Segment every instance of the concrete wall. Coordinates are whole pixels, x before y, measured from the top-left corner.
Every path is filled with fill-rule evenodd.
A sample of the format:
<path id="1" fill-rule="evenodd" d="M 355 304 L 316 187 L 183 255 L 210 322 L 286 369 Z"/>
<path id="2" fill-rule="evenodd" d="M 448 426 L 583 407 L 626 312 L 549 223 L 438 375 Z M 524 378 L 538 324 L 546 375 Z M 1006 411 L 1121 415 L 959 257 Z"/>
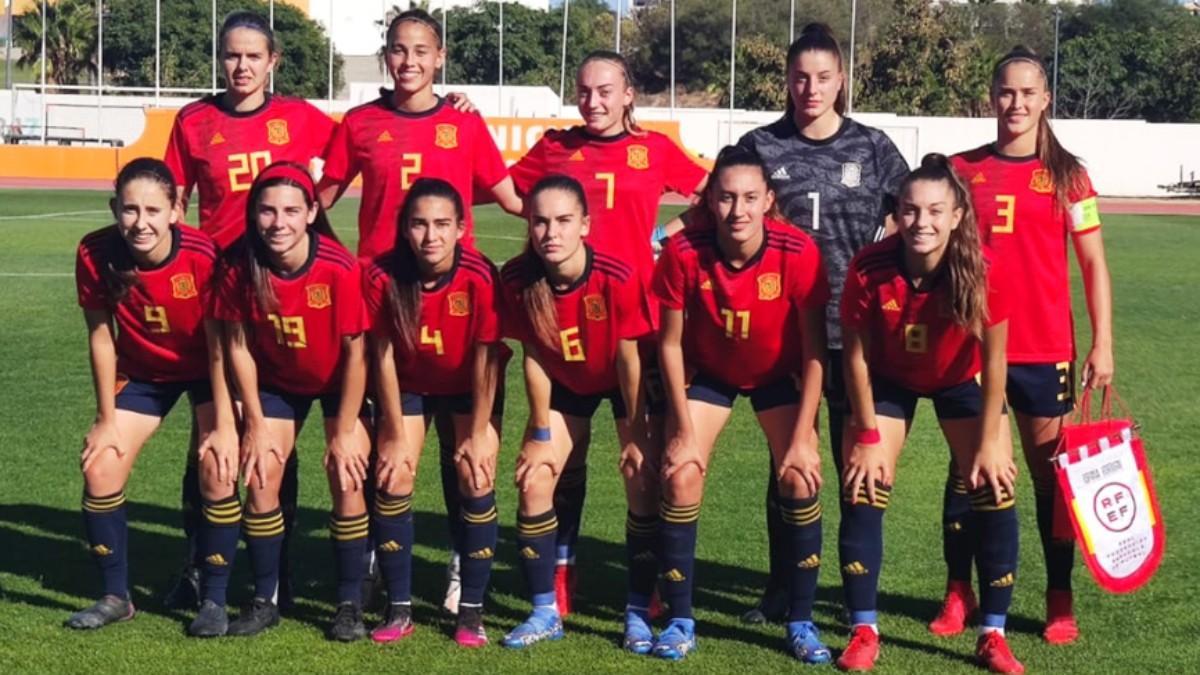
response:
<path id="1" fill-rule="evenodd" d="M 1060 120 L 1054 125 L 1064 145 L 1085 160 L 1099 193 L 1109 196 L 1151 196 L 1167 194 L 1157 186 L 1179 180 L 1181 167 L 1187 177 L 1193 172 L 1200 174 L 1200 124 L 1151 124 L 1140 121 Z M 154 106 L 154 97 L 104 97 L 99 106 L 95 96 L 49 95 L 45 102 L 50 135 L 117 138 L 130 145 L 142 135 L 145 125 L 144 107 Z M 912 165 L 926 152 L 950 153 L 980 145 L 993 139 L 995 123 L 992 119 L 905 117 L 876 113 L 856 114 L 858 120 L 885 130 Z M 749 130 L 778 118 L 779 113 L 735 111 L 731 124 L 728 110 L 682 109 L 638 109 L 641 120 L 678 120 L 681 139 L 689 151 L 711 160 L 720 148 Z M 557 99 L 549 88 L 506 87 L 502 104 L 492 87 L 449 86 L 450 90 L 467 91 L 485 115 L 552 118 L 558 115 Z M 0 91 L 0 118 L 5 128 L 13 119 L 21 121 L 25 134 L 39 134 L 43 100 L 34 92 L 18 90 L 15 98 L 9 91 Z M 331 102 L 313 101 L 318 107 L 336 114 L 355 104 L 355 99 Z M 160 97 L 159 106 L 179 107 L 193 99 Z M 360 87 L 359 98 L 371 94 L 374 85 Z M 563 117 L 573 117 L 575 111 L 568 104 Z M 501 145 L 509 145 L 508 139 L 497 139 Z"/>

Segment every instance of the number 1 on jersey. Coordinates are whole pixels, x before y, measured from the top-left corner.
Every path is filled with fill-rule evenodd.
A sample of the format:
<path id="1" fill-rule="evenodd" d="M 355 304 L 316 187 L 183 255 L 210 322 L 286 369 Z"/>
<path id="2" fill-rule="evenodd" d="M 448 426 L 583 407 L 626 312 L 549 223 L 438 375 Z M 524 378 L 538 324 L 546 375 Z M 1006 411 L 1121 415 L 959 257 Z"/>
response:
<path id="1" fill-rule="evenodd" d="M 609 172 L 599 172 L 595 174 L 596 179 L 602 181 L 606 184 L 606 196 L 605 200 L 606 208 L 610 209 L 614 208 L 615 198 L 615 173 Z"/>
<path id="2" fill-rule="evenodd" d="M 744 340 L 749 338 L 750 328 L 750 310 L 735 310 L 721 308 L 720 313 L 724 319 L 725 325 L 725 333 L 727 338 L 739 338 Z M 737 327 L 740 322 L 740 329 Z"/>
<path id="3" fill-rule="evenodd" d="M 806 196 L 811 199 L 813 204 L 811 220 L 811 229 L 815 231 L 819 230 L 820 206 L 820 192 L 808 192 Z"/>

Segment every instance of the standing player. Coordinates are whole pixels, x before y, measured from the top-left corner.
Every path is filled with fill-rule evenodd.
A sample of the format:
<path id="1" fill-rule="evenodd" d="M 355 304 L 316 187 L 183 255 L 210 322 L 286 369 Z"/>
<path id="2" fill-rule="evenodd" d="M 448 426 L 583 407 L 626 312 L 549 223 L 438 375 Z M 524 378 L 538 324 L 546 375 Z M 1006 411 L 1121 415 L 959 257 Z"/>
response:
<path id="1" fill-rule="evenodd" d="M 169 169 L 160 160 L 143 158 L 132 161 L 119 171 L 111 204 L 116 224 L 85 235 L 78 248 L 76 264 L 77 296 L 88 326 L 90 359 L 97 406 L 96 419 L 85 438 L 80 462 L 84 479 L 83 512 L 89 548 L 103 576 L 103 595 L 97 603 L 71 616 L 65 624 L 74 629 L 92 629 L 134 617 L 134 608 L 128 593 L 128 537 L 124 488 L 141 449 L 182 394 L 187 393 L 202 440 L 201 452 L 210 456 L 212 464 L 224 466 L 223 482 L 226 491 L 236 491 L 236 430 L 221 357 L 219 327 L 204 317 L 217 250 L 208 235 L 178 226 L 177 187 Z"/>
<path id="2" fill-rule="evenodd" d="M 829 295 L 820 255 L 810 237 L 776 219 L 774 195 L 765 166 L 755 153 L 740 147 L 727 147 L 719 154 L 706 190 L 704 221 L 669 239 L 657 266 L 653 290 L 662 305 L 660 355 L 675 430 L 664 454 L 661 547 L 661 590 L 672 620 L 653 645 L 654 656 L 679 660 L 696 646 L 692 608 L 697 527 L 708 461 L 738 395 L 748 395 L 766 438 L 777 474 L 790 595 L 787 632 L 789 650 L 804 663 L 828 663 L 831 652 L 821 643 L 811 617 L 821 553 L 820 459 L 815 421 L 819 403 L 824 357 L 824 307 Z"/>
<path id="3" fill-rule="evenodd" d="M 266 88 L 281 53 L 267 19 L 253 12 L 239 11 L 227 15 L 218 35 L 227 89 L 183 107 L 177 115 L 164 158 L 181 187 L 180 214 L 185 212 L 190 191 L 196 186 L 199 196 L 199 227 L 226 250 L 245 232 L 246 199 L 253 181 L 261 170 L 276 161 L 292 161 L 306 166 L 323 151 L 335 125 L 328 116 L 302 99 L 272 94 Z M 192 455 L 183 480 L 183 498 L 185 529 L 190 541 L 200 522 L 197 469 Z M 194 555 L 191 566 L 183 571 L 179 585 L 168 595 L 167 606 L 180 607 L 195 606 L 200 558 Z M 284 506 L 286 527 L 290 529 L 295 516 L 297 495 L 297 469 L 293 455 L 285 475 Z M 282 602 L 290 602 L 289 575 L 283 574 Z M 192 551 L 198 550 L 192 540 Z"/>
<path id="4" fill-rule="evenodd" d="M 745 134 L 738 144 L 756 151 L 766 163 L 776 190 L 778 207 L 788 221 L 804 230 L 819 245 L 832 294 L 826 309 L 826 326 L 830 365 L 840 363 L 842 346 L 838 304 L 850 259 L 864 246 L 883 237 L 887 216 L 893 209 L 897 187 L 909 170 L 905 161 L 886 133 L 845 117 L 846 91 L 841 48 L 827 26 L 821 24 L 808 24 L 787 52 L 787 108 L 783 119 Z M 770 544 L 770 579 L 758 605 L 742 618 L 753 623 L 783 618 L 787 599 L 782 518 L 777 505 L 778 484 L 773 477 L 768 481 L 767 504 L 768 537 Z M 841 368 L 831 366 L 826 372 L 825 395 L 829 410 L 829 432 L 833 459 L 840 472 L 840 452 L 846 397 Z"/>
<path id="5" fill-rule="evenodd" d="M 517 547 L 533 607 L 529 617 L 504 638 L 505 647 L 522 648 L 543 640 L 562 638 L 563 629 L 554 586 L 556 531 L 555 487 L 572 452 L 590 435 L 593 415 L 603 399 L 611 401 L 621 450 L 620 465 L 628 496 L 653 488 L 656 481 L 643 418 L 633 412 L 641 409 L 641 365 L 636 341 L 651 332 L 642 286 L 633 267 L 584 243 L 590 228 L 585 190 L 574 178 L 552 174 L 538 181 L 529 192 L 529 243 L 526 252 L 504 265 L 502 277 L 509 318 L 507 333 L 524 344 L 524 369 L 531 416 L 515 471 L 519 494 Z M 630 564 L 629 606 L 639 608 L 626 611 L 625 649 L 646 654 L 653 643 L 645 612 L 655 583 L 655 521 L 629 511 L 627 544 Z"/>
<path id="6" fill-rule="evenodd" d="M 1106 387 L 1113 379 L 1111 282 L 1105 256 L 1095 191 L 1082 164 L 1059 144 L 1046 115 L 1051 101 L 1042 59 L 1027 49 L 1018 46 L 998 62 L 993 73 L 991 100 L 997 116 L 997 142 L 954 156 L 954 166 L 971 191 L 978 212 L 981 235 L 1011 275 L 1029 285 L 1028 294 L 1037 301 L 1017 304 L 1009 323 L 1007 401 L 1013 409 L 1034 487 L 1038 527 L 1046 562 L 1047 575 L 1045 640 L 1053 644 L 1071 643 L 1079 636 L 1070 592 L 1075 543 L 1054 539 L 1052 531 L 1056 484 L 1049 457 L 1055 452 L 1065 417 L 1073 410 L 1076 351 L 1067 263 L 1067 240 L 1072 242 L 1082 273 L 1093 337 L 1082 371 L 1083 387 Z M 947 530 L 948 591 L 941 615 L 929 626 L 934 633 L 948 635 L 960 632 L 975 600 L 970 594 L 970 558 L 961 553 L 954 555 L 949 539 L 955 534 Z M 947 484 L 947 492 L 962 481 L 952 473 Z"/>
<path id="7" fill-rule="evenodd" d="M 1013 592 L 1018 556 L 1018 535 L 1014 483 L 1017 474 L 1003 402 L 1008 301 L 997 288 L 1003 277 L 985 259 L 967 190 L 943 155 L 928 155 L 901 185 L 896 219 L 900 232 L 863 249 L 852 261 L 841 302 L 845 375 L 852 413 L 849 428 L 853 434 L 843 445 L 842 517 L 839 529 L 839 551 L 846 604 L 850 616 L 851 640 L 837 663 L 842 670 L 871 671 L 881 651 L 875 600 L 883 557 L 883 517 L 890 500 L 897 463 L 920 398 L 930 398 L 959 473 L 970 487 L 970 506 L 979 535 L 973 541 L 980 573 L 981 623 L 976 659 L 994 673 L 1020 673 L 1024 670 L 1006 645 L 1003 628 Z"/>
<path id="8" fill-rule="evenodd" d="M 618 258 L 633 266 L 647 289 L 655 267 L 652 246 L 667 235 L 656 225 L 660 198 L 666 190 L 687 196 L 701 192 L 707 173 L 667 136 L 640 128 L 633 117 L 635 92 L 625 59 L 618 52 L 594 51 L 585 58 L 576 74 L 577 106 L 585 124 L 548 132 L 510 171 L 518 190 L 526 195 L 538 180 L 552 173 L 574 177 L 585 189 L 589 206 L 590 227 L 587 242 L 595 250 Z M 579 535 L 586 490 L 586 441 L 572 453 L 554 496 L 559 522 L 555 584 L 558 606 L 563 617 L 570 613 L 572 592 L 576 586 L 575 547 Z M 659 497 L 656 483 L 651 491 L 630 497 L 631 512 L 643 523 L 638 529 L 655 528 Z M 646 389 L 648 396 L 659 390 L 654 341 L 646 340 L 641 348 L 646 377 L 656 381 Z M 651 414 L 660 415 L 664 404 L 660 396 L 650 402 Z M 657 306 L 649 307 L 651 319 L 657 323 Z M 628 531 L 627 537 L 638 538 L 638 532 Z"/>
<path id="9" fill-rule="evenodd" d="M 388 587 L 389 607 L 385 621 L 371 633 L 376 642 L 390 642 L 412 633 L 411 580 L 413 517 L 411 508 L 415 476 L 427 428 L 435 412 L 444 411 L 452 418 L 459 513 L 449 513 L 462 537 L 454 546 L 463 553 L 461 566 L 462 590 L 455 641 L 467 648 L 487 645 L 481 611 L 496 547 L 497 517 L 494 483 L 504 397 L 496 395 L 504 362 L 511 354 L 501 343 L 496 269 L 484 255 L 459 243 L 465 232 L 465 209 L 461 197 L 447 181 L 422 177 L 413 184 L 399 216 L 398 240 L 393 251 L 370 267 L 365 276 L 365 299 L 373 325 L 371 340 L 380 412 L 374 517 L 380 567 Z"/>
<path id="10" fill-rule="evenodd" d="M 213 315 L 225 322 L 226 352 L 241 399 L 245 426 L 241 449 L 241 471 L 248 487 L 248 500 L 242 522 L 254 578 L 254 595 L 238 619 L 228 624 L 229 635 L 253 635 L 278 623 L 277 593 L 284 517 L 279 508 L 283 468 L 314 400 L 319 400 L 323 411 L 327 449 L 324 462 L 332 495 L 330 534 L 335 549 L 338 609 L 328 636 L 346 642 L 366 636 L 362 618 L 362 587 L 369 521 L 364 493 L 370 442 L 360 417 L 367 377 L 363 333 L 366 322 L 361 290 L 361 271 L 354 257 L 339 244 L 316 198 L 315 188 L 306 167 L 281 161 L 264 169 L 254 181 L 248 202 L 246 237 L 229 255 L 230 263 L 218 287 Z M 237 533 L 223 541 L 226 561 L 232 560 Z M 208 612 L 218 624 L 225 614 L 223 606 Z M 206 558 L 206 596 L 211 562 Z M 196 621 L 206 620 L 207 601 Z"/>

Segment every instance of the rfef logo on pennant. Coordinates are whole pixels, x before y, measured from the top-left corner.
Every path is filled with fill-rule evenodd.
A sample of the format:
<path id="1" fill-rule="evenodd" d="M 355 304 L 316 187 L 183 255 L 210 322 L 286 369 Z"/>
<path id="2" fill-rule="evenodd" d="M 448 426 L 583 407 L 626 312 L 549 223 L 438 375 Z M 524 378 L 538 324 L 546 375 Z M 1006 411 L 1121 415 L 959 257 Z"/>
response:
<path id="1" fill-rule="evenodd" d="M 644 170 L 649 168 L 650 163 L 648 149 L 645 145 L 636 144 L 630 145 L 627 149 L 627 165 L 631 168 L 639 170 Z"/>
<path id="2" fill-rule="evenodd" d="M 332 300 L 329 285 L 325 284 L 314 284 L 306 286 L 307 305 L 311 308 L 316 309 L 322 309 L 328 307 L 332 304 Z"/>
<path id="3" fill-rule="evenodd" d="M 198 296 L 198 290 L 195 283 L 194 276 L 190 273 L 182 273 L 171 276 L 170 281 L 172 289 L 172 296 L 176 299 L 190 299 Z"/>
<path id="4" fill-rule="evenodd" d="M 450 124 L 438 124 L 435 128 L 435 145 L 444 149 L 453 149 L 458 147 L 457 136 L 457 126 Z"/>
<path id="5" fill-rule="evenodd" d="M 289 143 L 290 139 L 287 121 L 283 119 L 273 119 L 267 121 L 266 125 L 268 134 L 268 143 L 275 145 L 284 145 Z"/>

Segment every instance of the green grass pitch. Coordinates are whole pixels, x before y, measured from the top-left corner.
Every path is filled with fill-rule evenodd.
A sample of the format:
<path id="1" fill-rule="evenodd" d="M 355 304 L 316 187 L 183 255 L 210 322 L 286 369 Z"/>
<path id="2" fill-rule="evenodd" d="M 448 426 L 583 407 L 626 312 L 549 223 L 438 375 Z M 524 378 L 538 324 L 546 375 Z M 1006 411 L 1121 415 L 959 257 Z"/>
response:
<path id="1" fill-rule="evenodd" d="M 417 633 L 400 645 L 332 644 L 322 634 L 332 611 L 332 556 L 325 529 L 329 503 L 316 424 L 310 424 L 299 442 L 302 469 L 299 532 L 292 550 L 300 603 L 279 628 L 255 639 L 188 640 L 183 633 L 190 616 L 161 610 L 160 599 L 184 554 L 177 507 L 189 416 L 179 407 L 143 452 L 129 485 L 132 588 L 140 617 L 97 633 L 75 633 L 60 627 L 65 616 L 90 602 L 98 581 L 81 539 L 79 447 L 94 411 L 83 325 L 72 282 L 74 247 L 84 233 L 110 222 L 103 192 L 0 191 L 0 350 L 6 361 L 0 373 L 0 656 L 7 672 L 205 671 L 336 672 L 417 669 L 430 672 L 703 671 L 781 672 L 800 668 L 783 650 L 782 627 L 742 627 L 735 618 L 749 606 L 765 578 L 764 486 L 767 451 L 746 404 L 740 404 L 713 460 L 700 530 L 696 600 L 700 649 L 682 664 L 670 665 L 625 654 L 618 647 L 624 594 L 623 495 L 616 469 L 613 426 L 605 408 L 597 417 L 580 559 L 583 570 L 577 612 L 566 621 L 567 639 L 514 654 L 494 645 L 479 651 L 460 650 L 451 641 L 452 624 L 436 611 L 442 592 L 447 537 L 434 447 L 427 447 L 418 480 L 415 579 Z M 1008 630 L 1012 647 L 1031 672 L 1182 672 L 1200 665 L 1200 613 L 1194 604 L 1200 560 L 1195 527 L 1200 511 L 1189 494 L 1194 404 L 1200 396 L 1200 367 L 1195 356 L 1200 218 L 1110 216 L 1105 233 L 1115 285 L 1117 382 L 1144 429 L 1169 535 L 1166 558 L 1155 581 L 1130 597 L 1100 593 L 1082 569 L 1075 576 L 1083 638 L 1073 646 L 1050 648 L 1039 639 L 1044 575 L 1027 478 L 1020 479 L 1021 568 Z M 879 672 L 979 672 L 969 661 L 974 635 L 939 640 L 924 630 L 944 590 L 939 527 L 942 484 L 948 456 L 927 404 L 922 404 L 897 480 L 887 523 L 880 605 L 884 643 Z M 513 547 L 516 500 L 510 477 L 525 410 L 519 368 L 508 372 L 508 402 L 499 486 L 501 539 L 486 621 L 494 641 L 524 616 L 527 606 Z M 832 648 L 844 647 L 836 553 L 837 512 L 834 489 L 826 489 L 824 555 L 816 617 Z M 520 250 L 523 226 L 490 207 L 477 210 L 480 247 L 499 261 Z M 348 199 L 331 214 L 340 231 L 351 241 L 357 201 Z M 1088 345 L 1087 322 L 1076 275 L 1080 344 Z M 246 564 L 241 565 L 230 600 L 245 598 Z M 837 482 L 827 461 L 826 485 Z"/>

